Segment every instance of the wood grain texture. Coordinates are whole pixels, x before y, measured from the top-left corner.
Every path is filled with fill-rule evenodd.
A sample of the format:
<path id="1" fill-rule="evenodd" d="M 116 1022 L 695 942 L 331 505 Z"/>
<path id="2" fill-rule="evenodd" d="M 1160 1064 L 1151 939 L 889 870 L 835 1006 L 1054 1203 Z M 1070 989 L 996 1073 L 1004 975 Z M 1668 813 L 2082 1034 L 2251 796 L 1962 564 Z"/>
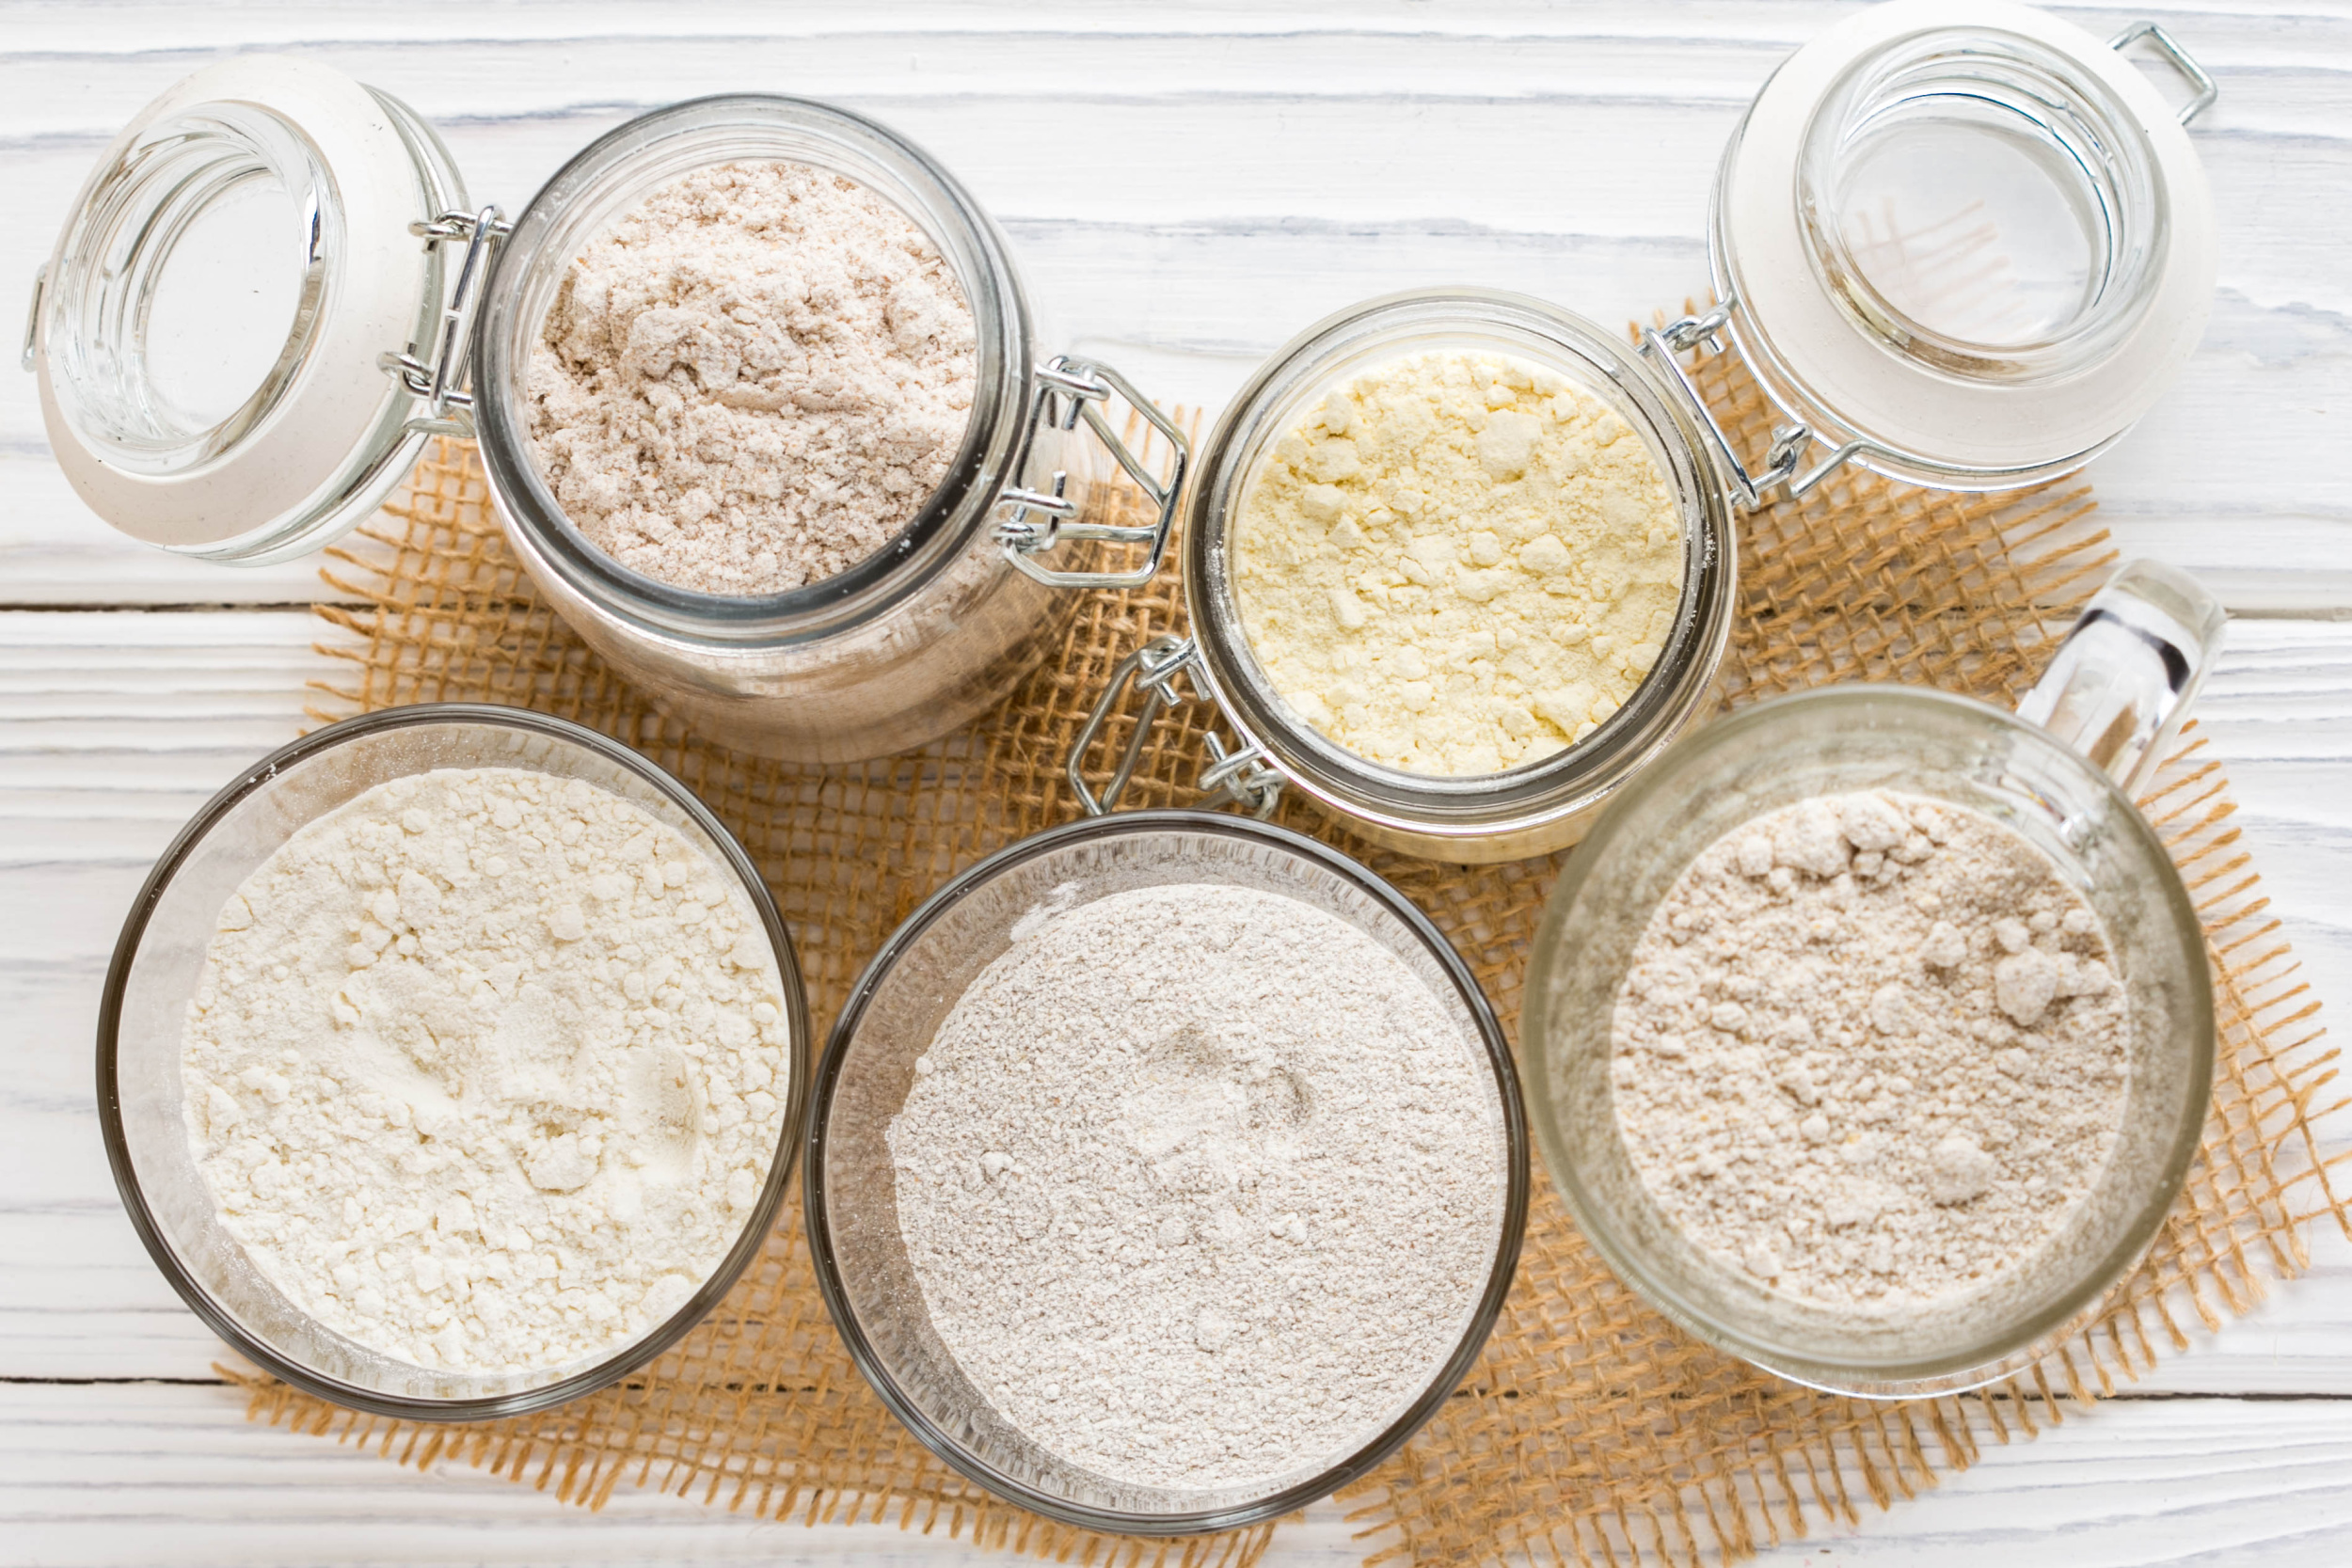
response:
<path id="1" fill-rule="evenodd" d="M 220 1387 L 0 1387 L 0 1537 L 9 1560 L 73 1568 L 236 1568 L 553 1561 L 593 1568 L 686 1563 L 760 1563 L 781 1568 L 946 1568 L 976 1559 L 961 1543 L 871 1527 L 752 1521 L 712 1507 L 624 1490 L 596 1516 L 460 1466 L 421 1475 L 369 1454 L 240 1422 L 235 1400 Z M 2352 1426 L 2333 1403 L 2201 1400 L 2124 1402 L 2103 1406 L 2024 1446 L 1992 1449 L 1976 1468 L 1895 1508 L 1766 1550 L 1759 1568 L 1985 1568 L 1988 1563 L 2106 1568 L 2161 1563 L 2170 1568 L 2339 1564 L 2352 1516 Z M 1337 1506 L 1324 1504 L 1279 1533 L 1269 1568 L 1355 1568 L 1362 1555 Z"/>
<path id="2" fill-rule="evenodd" d="M 289 49 L 399 93 L 442 128 L 479 198 L 518 203 L 585 139 L 647 106 L 727 87 L 811 93 L 876 113 L 943 152 L 1009 232 L 1060 342 L 1105 354 L 1167 400 L 1214 404 L 1272 347 L 1326 310 L 1391 287 L 1461 279 L 1539 293 L 1612 323 L 1704 290 L 1706 196 L 1724 137 L 1772 65 L 1850 6 L 1762 0 L 1581 4 L 929 4 L 888 7 L 486 3 L 0 4 L 0 146 L 19 222 L 0 230 L 0 309 L 20 298 L 88 166 L 126 115 L 184 72 L 240 48 Z M 426 1477 L 318 1441 L 249 1427 L 209 1370 L 221 1348 L 170 1295 L 123 1221 L 95 1133 L 88 1071 L 97 988 L 122 913 L 153 856 L 211 791 L 301 725 L 302 683 L 317 673 L 314 562 L 229 572 L 130 546 L 87 515 L 49 460 L 30 377 L 0 373 L 0 1560 L 72 1563 L 967 1561 L 967 1547 L 862 1528 L 753 1524 L 671 1498 L 625 1493 L 598 1518 L 465 1470 Z M 2224 96 L 2197 132 L 2222 220 L 2221 287 L 2207 339 L 2178 388 L 2090 472 L 2120 544 L 2197 568 L 2244 614 L 2201 711 L 2272 898 L 2324 1002 L 2352 996 L 2352 504 L 2339 480 L 2352 360 L 2352 11 L 2344 5 L 2119 4 L 2067 9 L 2096 33 L 2157 14 L 2218 74 Z M 2352 1245 L 2323 1234 L 2312 1273 L 2116 1402 L 1883 1516 L 1767 1554 L 1772 1564 L 2342 1563 L 2352 1504 Z M 1279 1564 L 1353 1564 L 1361 1552 L 1329 1507 L 1279 1537 Z"/>

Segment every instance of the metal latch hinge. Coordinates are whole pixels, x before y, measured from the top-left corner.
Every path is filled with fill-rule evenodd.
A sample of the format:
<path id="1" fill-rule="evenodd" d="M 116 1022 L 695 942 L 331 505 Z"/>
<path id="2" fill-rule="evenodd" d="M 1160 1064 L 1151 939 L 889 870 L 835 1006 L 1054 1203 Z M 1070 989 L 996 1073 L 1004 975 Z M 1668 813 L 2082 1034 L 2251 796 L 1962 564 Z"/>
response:
<path id="1" fill-rule="evenodd" d="M 1748 511 L 1759 507 L 1773 491 L 1785 486 L 1791 499 L 1804 497 L 1867 447 L 1868 443 L 1855 439 L 1837 448 L 1809 471 L 1799 472 L 1805 455 L 1816 440 L 1811 429 L 1801 421 L 1775 425 L 1762 469 L 1752 474 L 1740 460 L 1677 356 L 1703 349 L 1719 355 L 1727 351 L 1722 337 L 1730 321 L 1732 304 L 1725 300 L 1702 316 L 1685 316 L 1661 328 L 1643 329 L 1640 349 L 1667 377 L 1667 389 L 1676 395 L 1692 418 L 1736 504 Z"/>
<path id="2" fill-rule="evenodd" d="M 2109 40 L 2109 47 L 2120 53 L 2143 38 L 2189 82 L 2194 94 L 2177 112 L 2178 122 L 2186 127 L 2217 100 L 2218 88 L 2215 79 L 2165 28 L 2150 19 L 2132 24 Z"/>
<path id="3" fill-rule="evenodd" d="M 1184 431 L 1114 370 L 1096 361 L 1059 355 L 1035 367 L 1031 434 L 1050 429 L 1073 433 L 1083 422 L 1145 496 L 1152 510 L 1152 522 L 1140 525 L 1080 522 L 1081 504 L 1067 494 L 1068 472 L 1054 472 L 1051 492 L 1015 483 L 1003 487 L 998 503 L 1008 510 L 995 525 L 995 541 L 1011 565 L 1037 581 L 1054 587 L 1119 589 L 1141 586 L 1154 576 L 1167 546 L 1188 461 L 1190 444 Z M 1057 545 L 1087 541 L 1146 547 L 1146 560 L 1125 570 L 1058 570 L 1045 563 Z M 1114 429 L 1103 412 L 1114 395 L 1124 401 L 1167 447 L 1169 454 L 1161 471 L 1155 471 Z"/>
<path id="4" fill-rule="evenodd" d="M 1190 670 L 1195 694 L 1221 711 L 1197 673 L 1202 656 L 1193 640 L 1162 635 L 1123 658 L 1078 732 L 1065 761 L 1065 776 L 1086 815 L 1102 816 L 1113 810 L 1138 768 L 1157 717 L 1185 700 L 1176 682 Z M 1284 779 L 1272 764 L 1270 752 L 1235 727 L 1240 743 L 1230 748 L 1212 729 L 1204 729 L 1201 739 L 1210 757 L 1199 772 L 1198 786 L 1203 795 L 1227 800 L 1262 819 L 1269 819 L 1279 802 Z M 1141 691 L 1144 699 L 1132 732 L 1099 796 L 1085 781 L 1085 764 L 1112 712 L 1130 689 Z"/>
<path id="5" fill-rule="evenodd" d="M 472 340 L 486 282 L 493 247 L 513 230 L 494 204 L 472 214 L 448 213 L 436 219 L 411 223 L 409 231 L 434 247 L 462 240 L 466 245 L 430 346 L 430 357 L 421 359 L 412 353 L 385 353 L 377 363 L 426 404 L 423 412 L 406 421 L 408 432 L 470 437 L 474 433 L 469 378 Z"/>
<path id="6" fill-rule="evenodd" d="M 21 369 L 30 372 L 35 368 L 40 319 L 44 297 L 48 264 L 45 261 L 37 270 L 25 322 L 21 356 Z"/>

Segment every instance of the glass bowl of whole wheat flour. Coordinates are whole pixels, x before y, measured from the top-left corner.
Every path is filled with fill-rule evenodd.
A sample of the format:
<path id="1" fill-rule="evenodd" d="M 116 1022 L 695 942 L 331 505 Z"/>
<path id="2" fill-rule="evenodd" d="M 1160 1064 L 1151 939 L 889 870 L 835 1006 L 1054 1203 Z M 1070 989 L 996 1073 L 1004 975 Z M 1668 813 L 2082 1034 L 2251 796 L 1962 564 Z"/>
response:
<path id="1" fill-rule="evenodd" d="M 609 1385 L 675 1342 L 708 1312 L 757 1254 L 786 1196 L 805 1102 L 809 1022 L 794 948 L 751 860 L 724 827 L 675 779 L 627 748 L 566 721 L 499 706 L 446 704 L 396 708 L 332 724 L 262 759 L 207 803 L 159 859 L 126 919 L 102 995 L 97 1059 L 101 1123 L 119 1193 L 147 1250 L 190 1308 L 236 1350 L 277 1378 L 349 1407 L 408 1419 L 481 1419 L 543 1409 Z"/>
<path id="2" fill-rule="evenodd" d="M 2219 605 L 2182 574 L 2139 562 L 2095 595 L 2016 713 L 1929 689 L 1842 684 L 1756 704 L 1680 742 L 1613 805 L 1565 869 L 1532 952 L 1525 1037 L 1533 1125 L 1565 1199 L 1610 1265 L 1670 1318 L 1718 1347 L 1797 1382 L 1866 1397 L 1898 1397 L 1978 1386 L 2026 1366 L 2086 1323 L 2149 1247 L 2178 1195 L 2203 1130 L 2216 1052 L 2205 941 L 2192 901 L 2158 835 L 2134 803 L 2222 641 Z"/>
<path id="3" fill-rule="evenodd" d="M 1526 1213 L 1529 1172 L 1515 1072 L 1503 1036 L 1471 975 L 1438 931 L 1395 891 L 1353 861 L 1297 834 L 1227 816 L 1154 810 L 1072 823 L 1014 845 L 948 883 L 898 929 L 857 983 L 818 1069 L 803 1194 L 813 1257 L 829 1308 L 867 1381 L 927 1447 L 991 1493 L 1053 1517 L 1104 1532 L 1169 1535 L 1234 1528 L 1301 1508 L 1372 1470 L 1444 1402 L 1485 1344 L 1514 1272 Z"/>

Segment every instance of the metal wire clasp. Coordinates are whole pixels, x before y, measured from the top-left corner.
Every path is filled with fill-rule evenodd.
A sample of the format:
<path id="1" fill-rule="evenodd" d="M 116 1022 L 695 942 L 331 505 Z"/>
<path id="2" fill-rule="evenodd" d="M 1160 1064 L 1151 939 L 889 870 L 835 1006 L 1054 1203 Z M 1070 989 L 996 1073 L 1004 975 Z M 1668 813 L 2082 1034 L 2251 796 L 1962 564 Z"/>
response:
<path id="1" fill-rule="evenodd" d="M 2194 96 L 2177 112 L 2178 122 L 2185 127 L 2217 100 L 2218 88 L 2214 77 L 2163 27 L 2153 20 L 2137 21 L 2109 40 L 2109 47 L 2119 53 L 2144 37 L 2196 89 Z"/>
<path id="2" fill-rule="evenodd" d="M 1150 525 L 1113 525 L 1078 522 L 1079 503 L 1066 495 L 1067 472 L 1056 471 L 1049 493 L 1012 483 L 1001 490 L 998 501 L 1011 510 L 997 525 L 996 537 L 1009 561 L 1023 573 L 1050 587 L 1115 588 L 1139 587 L 1153 578 L 1164 557 L 1189 458 L 1189 441 L 1183 430 L 1114 369 L 1096 361 L 1058 355 L 1039 368 L 1031 430 L 1073 431 L 1081 420 L 1153 504 L 1156 517 Z M 1129 570 L 1104 572 L 1053 570 L 1035 560 L 1063 540 L 1149 546 L 1148 561 Z M 1172 456 L 1165 477 L 1153 473 L 1112 428 L 1101 410 L 1116 392 L 1168 443 Z"/>
<path id="3" fill-rule="evenodd" d="M 1729 440 L 1679 360 L 1679 354 L 1706 349 L 1720 354 L 1726 351 L 1721 336 L 1731 316 L 1733 302 L 1724 301 L 1703 315 L 1683 317 L 1661 328 L 1645 328 L 1641 334 L 1640 351 L 1667 373 L 1668 389 L 1678 397 L 1693 419 L 1735 499 L 1744 509 L 1756 509 L 1772 490 L 1785 485 L 1792 498 L 1807 494 L 1869 443 L 1858 440 L 1840 446 L 1813 469 L 1800 475 L 1799 467 L 1815 438 L 1807 425 L 1795 421 L 1775 426 L 1763 470 L 1753 475 L 1731 449 Z"/>
<path id="4" fill-rule="evenodd" d="M 377 361 L 414 395 L 426 401 L 425 412 L 405 421 L 408 432 L 471 437 L 473 396 L 469 386 L 473 332 L 486 281 L 491 250 L 512 229 L 494 204 L 473 214 L 448 213 L 434 220 L 412 222 L 409 231 L 434 246 L 461 239 L 467 244 L 426 361 L 406 353 L 386 353 Z"/>
<path id="5" fill-rule="evenodd" d="M 1161 635 L 1122 659 L 1075 737 L 1065 766 L 1066 777 L 1087 816 L 1103 816 L 1113 810 L 1137 768 L 1153 725 L 1161 714 L 1185 699 L 1176 689 L 1177 677 L 1191 670 L 1194 699 L 1213 701 L 1199 677 L 1200 650 L 1192 640 Z M 1245 808 L 1261 820 L 1270 817 L 1279 802 L 1283 781 L 1262 746 L 1246 738 L 1231 751 L 1213 731 L 1202 736 L 1209 757 L 1197 780 L 1201 792 Z M 1099 798 L 1085 782 L 1084 765 L 1109 717 L 1130 687 L 1140 688 L 1146 696 L 1134 731 Z"/>
<path id="6" fill-rule="evenodd" d="M 26 316 L 20 359 L 21 369 L 30 372 L 36 366 L 40 326 L 40 320 L 47 278 L 48 264 L 45 261 L 37 268 Z"/>

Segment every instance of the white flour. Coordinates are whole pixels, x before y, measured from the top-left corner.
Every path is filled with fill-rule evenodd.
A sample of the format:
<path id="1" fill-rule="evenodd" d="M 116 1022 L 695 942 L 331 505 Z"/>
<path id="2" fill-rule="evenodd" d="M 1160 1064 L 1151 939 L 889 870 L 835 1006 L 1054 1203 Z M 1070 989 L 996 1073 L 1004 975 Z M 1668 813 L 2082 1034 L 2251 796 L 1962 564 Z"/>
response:
<path id="1" fill-rule="evenodd" d="M 754 908 L 731 876 L 675 831 L 610 792 L 521 769 L 444 769 L 379 784 L 296 833 L 228 900 L 184 1027 L 183 1070 L 192 1148 L 226 1226 L 265 1276 L 326 1325 L 385 1354 L 426 1367 L 482 1371 L 552 1367 L 617 1347 L 670 1316 L 711 1272 L 745 1224 L 774 1156 L 789 1093 L 789 1037 L 777 964 Z"/>
<path id="2" fill-rule="evenodd" d="M 2011 830 L 1974 811 L 1888 791 L 1805 800 L 1748 822 L 1702 852 L 1657 909 L 1639 942 L 1613 1018 L 1616 1114 L 1635 1168 L 1667 1214 L 1690 1237 L 1787 1292 L 1833 1304 L 1888 1309 L 1968 1290 L 2024 1260 L 2092 1185 L 2114 1146 L 2126 1085 L 2126 1006 L 2097 916 L 2040 850 Z"/>
<path id="3" fill-rule="evenodd" d="M 802 165 L 763 161 L 700 168 L 661 188 L 584 249 L 550 309 L 530 373 L 532 451 L 566 515 L 592 543 L 632 570 L 692 590 L 737 596 L 781 593 L 838 573 L 875 553 L 919 511 L 946 474 L 967 425 L 977 370 L 973 316 L 952 270 L 928 236 L 895 207 L 850 180 Z"/>
<path id="4" fill-rule="evenodd" d="M 1424 1389 L 1463 1333 L 1492 1265 L 1505 1185 L 1501 1111 L 1474 1046 L 1403 961 L 1351 926 L 1294 899 L 1230 886 L 1180 885 L 1117 894 L 1039 924 L 977 978 L 941 1027 L 889 1132 L 901 1230 L 934 1325 L 968 1377 L 1030 1438 L 1064 1459 L 1122 1482 L 1199 1487 L 1237 1484 L 1343 1457 Z"/>

